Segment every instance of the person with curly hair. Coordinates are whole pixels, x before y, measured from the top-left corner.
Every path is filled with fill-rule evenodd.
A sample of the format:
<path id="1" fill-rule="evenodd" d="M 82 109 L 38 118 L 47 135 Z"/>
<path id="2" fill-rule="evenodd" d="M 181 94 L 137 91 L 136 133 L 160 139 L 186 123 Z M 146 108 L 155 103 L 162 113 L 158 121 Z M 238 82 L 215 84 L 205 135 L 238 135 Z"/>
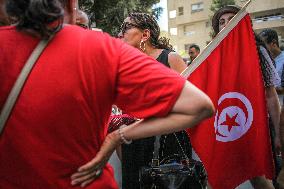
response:
<path id="1" fill-rule="evenodd" d="M 133 141 L 133 143 L 129 145 L 122 145 L 121 153 L 122 169 L 122 187 L 125 189 L 130 189 L 135 188 L 141 184 L 139 180 L 139 171 L 144 167 L 149 165 L 153 158 L 154 144 L 157 139 L 160 147 L 159 152 L 159 161 L 162 161 L 166 158 L 176 155 L 185 158 L 184 155 L 191 159 L 191 146 L 186 131 L 181 131 L 175 133 L 164 135 L 153 137 Z M 181 56 L 174 52 L 172 47 L 169 43 L 169 39 L 160 36 L 160 28 L 154 17 L 146 13 L 138 13 L 134 12 L 129 14 L 122 24 L 120 32 L 118 36 L 121 40 L 145 53 L 149 56 L 155 59 L 162 64 L 180 73 L 187 67 Z M 179 188 L 187 188 L 188 183 L 186 182 Z M 181 145 L 183 149 L 180 148 L 179 141 Z M 156 188 L 160 188 L 157 185 Z"/>
<path id="2" fill-rule="evenodd" d="M 170 44 L 168 39 L 164 37 L 160 37 L 160 28 L 157 22 L 154 17 L 148 14 L 144 13 L 130 13 L 128 17 L 126 18 L 121 26 L 118 36 L 121 40 L 134 47 L 138 49 L 149 56 L 157 60 L 168 67 L 180 73 L 187 67 L 181 56 L 174 52 L 173 48 Z"/>

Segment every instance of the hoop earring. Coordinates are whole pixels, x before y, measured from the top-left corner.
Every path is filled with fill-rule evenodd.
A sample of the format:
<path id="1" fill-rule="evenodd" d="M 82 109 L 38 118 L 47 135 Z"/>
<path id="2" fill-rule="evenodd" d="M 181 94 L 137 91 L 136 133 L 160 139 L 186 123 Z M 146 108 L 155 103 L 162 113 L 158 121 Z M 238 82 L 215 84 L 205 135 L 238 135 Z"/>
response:
<path id="1" fill-rule="evenodd" d="M 146 50 L 146 43 L 145 42 L 141 40 L 139 46 L 140 50 L 143 52 L 147 51 Z"/>

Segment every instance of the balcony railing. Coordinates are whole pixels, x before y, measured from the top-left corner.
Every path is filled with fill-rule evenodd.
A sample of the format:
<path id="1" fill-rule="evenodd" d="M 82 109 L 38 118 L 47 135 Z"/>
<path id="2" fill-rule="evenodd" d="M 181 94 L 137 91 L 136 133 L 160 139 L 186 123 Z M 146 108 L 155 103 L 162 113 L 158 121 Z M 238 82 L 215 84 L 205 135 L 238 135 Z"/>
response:
<path id="1" fill-rule="evenodd" d="M 274 15 L 272 16 L 268 16 L 257 18 L 252 19 L 253 22 L 258 23 L 270 21 L 279 21 L 283 19 L 284 21 L 284 15 Z"/>

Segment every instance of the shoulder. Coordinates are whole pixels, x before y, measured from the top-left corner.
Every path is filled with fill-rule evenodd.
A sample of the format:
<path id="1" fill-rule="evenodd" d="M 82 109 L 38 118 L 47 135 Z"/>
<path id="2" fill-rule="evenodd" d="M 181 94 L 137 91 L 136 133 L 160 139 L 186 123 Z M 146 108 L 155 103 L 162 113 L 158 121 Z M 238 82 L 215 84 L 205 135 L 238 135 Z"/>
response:
<path id="1" fill-rule="evenodd" d="M 0 39 L 1 43 L 5 41 L 8 41 L 16 37 L 22 35 L 23 37 L 23 34 L 22 33 L 17 31 L 15 26 L 1 26 L 0 29 Z"/>
<path id="2" fill-rule="evenodd" d="M 267 50 L 262 46 L 259 47 L 261 53 L 265 59 L 264 61 L 260 61 L 261 69 L 263 77 L 265 87 L 276 86 L 278 86 L 280 82 L 280 79 L 277 73 L 276 69 L 273 64 L 273 62 L 269 55 Z"/>
<path id="3" fill-rule="evenodd" d="M 270 68 L 268 67 L 274 68 L 273 62 L 268 52 L 263 46 L 259 46 L 260 52 L 265 59 L 266 60 L 261 61 L 261 58 L 260 61 L 261 65 L 265 65 L 264 69 Z"/>
<path id="4" fill-rule="evenodd" d="M 170 52 L 168 56 L 168 62 L 171 68 L 179 73 L 180 73 L 186 69 L 186 64 L 183 59 L 178 53 L 174 52 Z"/>
<path id="5" fill-rule="evenodd" d="M 260 49 L 260 53 L 262 54 L 267 61 L 272 62 L 272 60 L 270 56 L 269 55 L 268 51 L 262 46 L 260 46 L 259 49 Z M 262 63 L 264 63 L 263 61 Z"/>
<path id="6" fill-rule="evenodd" d="M 284 62 L 284 51 L 280 51 L 282 52 L 275 58 L 275 61 L 279 60 L 280 61 Z"/>
<path id="7" fill-rule="evenodd" d="M 261 53 L 263 54 L 267 54 L 267 50 L 261 45 L 259 47 Z"/>
<path id="8" fill-rule="evenodd" d="M 84 54 L 89 52 L 90 53 L 94 56 L 96 53 L 96 56 L 101 56 L 101 57 L 105 56 L 109 57 L 110 56 L 119 56 L 121 53 L 121 49 L 125 47 L 124 43 L 120 40 L 116 38 L 112 37 L 108 34 L 104 32 L 84 29 L 76 26 L 70 26 L 66 28 L 66 38 L 68 34 L 69 36 L 68 40 L 73 40 L 73 43 L 77 43 Z"/>
<path id="9" fill-rule="evenodd" d="M 91 30 L 87 29 L 84 29 L 78 26 L 70 25 L 66 25 L 68 26 L 64 27 L 63 31 L 65 31 L 63 35 L 68 36 L 74 39 L 75 40 L 83 40 L 80 42 L 87 42 L 87 43 L 99 46 L 102 46 L 107 42 L 119 43 L 120 44 L 122 43 L 121 40 L 115 38 L 104 32 L 100 31 Z"/>
<path id="10" fill-rule="evenodd" d="M 0 29 L 0 31 L 9 30 L 15 30 L 16 29 L 15 26 L 1 26 Z"/>
<path id="11" fill-rule="evenodd" d="M 173 63 L 182 61 L 183 62 L 184 62 L 181 56 L 177 53 L 173 51 L 171 51 L 170 53 L 169 51 L 168 57 L 168 61 Z"/>

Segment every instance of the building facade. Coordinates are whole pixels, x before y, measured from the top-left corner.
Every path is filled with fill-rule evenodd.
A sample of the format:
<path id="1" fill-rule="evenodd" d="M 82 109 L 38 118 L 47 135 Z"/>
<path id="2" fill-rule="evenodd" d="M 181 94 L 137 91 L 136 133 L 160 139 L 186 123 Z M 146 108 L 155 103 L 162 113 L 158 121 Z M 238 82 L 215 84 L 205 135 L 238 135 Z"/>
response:
<path id="1" fill-rule="evenodd" d="M 184 57 L 188 57 L 187 52 L 188 47 L 192 44 L 197 44 L 203 49 L 211 40 L 210 34 L 212 30 L 211 27 L 211 18 L 213 14 L 210 10 L 210 7 L 212 3 L 212 0 L 167 0 L 168 16 L 168 27 L 169 37 L 176 51 Z M 284 0 L 252 0 L 252 1 L 247 9 L 251 16 L 253 23 L 254 28 L 257 33 L 266 28 L 270 28 L 274 29 L 278 32 L 279 36 L 280 44 L 284 46 Z M 243 6 L 246 2 L 246 0 L 236 0 L 236 5 Z"/>

